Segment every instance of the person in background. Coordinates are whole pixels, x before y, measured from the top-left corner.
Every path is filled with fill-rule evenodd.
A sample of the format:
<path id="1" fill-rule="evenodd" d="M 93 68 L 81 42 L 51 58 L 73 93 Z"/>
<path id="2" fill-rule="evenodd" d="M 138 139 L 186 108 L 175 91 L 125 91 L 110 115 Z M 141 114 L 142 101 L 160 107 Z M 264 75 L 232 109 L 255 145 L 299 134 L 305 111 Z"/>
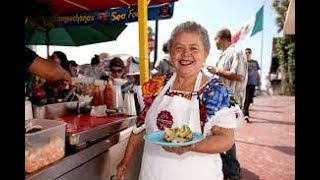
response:
<path id="1" fill-rule="evenodd" d="M 91 60 L 91 61 L 90 65 L 86 64 L 81 66 L 79 72 L 79 74 L 81 74 L 85 76 L 91 77 L 95 79 L 99 79 L 108 80 L 108 76 L 104 69 L 104 65 L 100 60 L 99 56 L 98 55 L 94 55 L 94 56 Z"/>
<path id="2" fill-rule="evenodd" d="M 110 74 L 112 78 L 124 78 L 125 73 L 124 69 L 125 67 L 123 62 L 121 58 L 117 57 L 116 57 L 112 59 L 111 58 L 109 66 L 110 68 L 110 73 L 112 74 Z"/>
<path id="3" fill-rule="evenodd" d="M 43 58 L 38 55 L 30 49 L 26 47 L 25 50 L 25 58 L 26 84 L 27 87 L 26 96 L 31 100 L 33 104 L 38 105 L 44 105 L 48 103 L 48 94 L 45 89 L 44 85 L 48 82 L 52 83 L 59 82 L 65 85 L 71 83 L 71 77 L 69 73 L 65 69 L 61 67 L 59 63 L 55 61 L 51 61 Z"/>
<path id="4" fill-rule="evenodd" d="M 123 82 L 125 83 L 120 83 L 121 85 L 121 90 L 123 94 L 129 91 L 133 92 L 132 91 L 134 83 L 133 85 L 133 82 L 135 81 L 130 81 L 126 78 L 125 73 L 125 68 L 124 63 L 122 59 L 118 57 L 116 57 L 110 60 L 110 73 L 111 79 L 110 79 L 112 83 L 113 84 L 117 83 L 114 81 L 119 81 L 119 79 L 123 79 L 124 80 Z M 131 80 L 133 80 L 132 77 Z"/>
<path id="5" fill-rule="evenodd" d="M 69 72 L 72 78 L 73 77 L 77 77 L 78 75 L 78 65 L 75 61 L 71 60 L 67 63 L 69 64 L 68 67 Z"/>
<path id="6" fill-rule="evenodd" d="M 121 86 L 121 92 L 123 96 L 124 97 L 126 93 L 131 93 L 134 95 L 134 99 L 136 112 L 138 112 L 139 113 L 141 108 L 138 100 L 137 91 L 137 87 L 139 84 L 139 74 L 129 74 L 129 76 L 127 76 L 125 67 L 124 63 L 122 59 L 118 57 L 116 57 L 112 59 L 111 58 L 109 67 L 110 69 L 110 77 L 111 77 L 109 82 L 112 84 L 116 84 Z"/>
<path id="7" fill-rule="evenodd" d="M 253 99 L 254 97 L 256 86 L 259 86 L 260 88 L 260 71 L 259 73 L 260 68 L 258 62 L 258 61 L 252 59 L 252 51 L 250 48 L 246 48 L 245 51 L 246 57 L 248 64 L 248 79 L 246 89 L 246 95 L 243 112 L 244 114 L 245 119 L 248 123 L 252 122 L 248 119 L 250 118 L 249 111 L 249 107 L 252 102 L 253 104 Z"/>
<path id="8" fill-rule="evenodd" d="M 219 76 L 219 78 L 228 88 L 233 96 L 232 97 L 242 110 L 243 108 L 245 97 L 245 89 L 247 81 L 247 73 L 248 71 L 247 62 L 244 55 L 242 51 L 236 48 L 234 44 L 231 43 L 231 33 L 229 29 L 224 28 L 218 31 L 215 38 L 217 49 L 222 51 L 217 62 L 215 67 L 213 66 L 208 66 L 208 71 L 213 74 Z M 223 170 L 225 179 L 236 180 L 240 180 L 240 170 L 241 172 L 240 164 L 236 156 L 236 147 L 234 143 L 231 149 L 224 153 L 220 153 L 223 161 Z"/>
<path id="9" fill-rule="evenodd" d="M 168 43 L 167 41 L 164 45 L 163 43 L 163 47 L 162 49 L 163 51 L 166 55 L 159 63 L 157 67 L 154 67 L 156 68 L 152 71 L 153 73 L 151 74 L 155 75 L 159 75 L 172 74 L 174 72 L 174 68 L 172 64 L 168 55 L 169 54 Z"/>
<path id="10" fill-rule="evenodd" d="M 66 54 L 60 51 L 56 51 L 50 56 L 49 60 L 50 59 L 60 64 L 60 66 L 66 70 L 67 71 L 69 71 L 69 62 L 67 58 Z"/>
<path id="11" fill-rule="evenodd" d="M 65 53 L 64 53 L 60 51 L 57 51 L 53 52 L 51 56 L 50 55 L 49 59 L 54 61 L 60 64 L 62 61 L 67 61 L 67 57 L 66 57 Z"/>
<path id="12" fill-rule="evenodd" d="M 64 53 L 60 51 L 55 51 L 50 57 L 49 59 L 56 62 L 60 64 L 61 67 L 65 69 L 65 70 L 69 72 L 69 73 L 72 77 L 76 77 L 78 64 L 74 61 L 69 61 L 65 53 Z"/>
<path id="13" fill-rule="evenodd" d="M 69 86 L 62 82 L 61 81 L 51 82 L 46 81 L 43 85 L 43 87 L 46 93 L 47 103 L 50 104 L 55 103 L 62 102 L 69 90 Z M 66 54 L 61 51 L 54 51 L 50 57 L 48 58 L 52 61 L 60 64 L 60 66 L 70 74 L 71 77 L 71 73 L 69 67 L 69 61 L 67 58 Z"/>

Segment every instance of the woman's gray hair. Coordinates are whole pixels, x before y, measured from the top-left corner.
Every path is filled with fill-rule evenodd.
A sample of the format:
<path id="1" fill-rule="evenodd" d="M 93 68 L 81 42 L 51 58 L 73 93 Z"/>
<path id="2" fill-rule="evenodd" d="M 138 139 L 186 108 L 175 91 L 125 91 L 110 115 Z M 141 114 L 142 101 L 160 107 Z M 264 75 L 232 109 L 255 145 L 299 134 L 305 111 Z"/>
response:
<path id="1" fill-rule="evenodd" d="M 211 46 L 210 47 L 210 42 L 208 32 L 204 27 L 197 23 L 193 21 L 187 21 L 177 26 L 172 32 L 170 38 L 168 42 L 168 48 L 171 49 L 173 41 L 176 37 L 179 34 L 184 32 L 191 33 L 195 33 L 199 35 L 201 39 L 204 46 L 205 51 L 208 53 L 209 53 Z"/>

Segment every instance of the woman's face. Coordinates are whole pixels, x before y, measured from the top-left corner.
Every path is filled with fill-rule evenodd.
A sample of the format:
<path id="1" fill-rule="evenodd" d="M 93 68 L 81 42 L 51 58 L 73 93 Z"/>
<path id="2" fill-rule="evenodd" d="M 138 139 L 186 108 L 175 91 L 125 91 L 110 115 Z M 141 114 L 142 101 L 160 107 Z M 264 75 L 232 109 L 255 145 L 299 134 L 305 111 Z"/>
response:
<path id="1" fill-rule="evenodd" d="M 124 74 L 124 68 L 117 66 L 112 66 L 114 67 L 110 67 L 112 77 L 115 78 L 122 78 L 122 77 Z"/>
<path id="2" fill-rule="evenodd" d="M 203 43 L 199 35 L 195 33 L 184 32 L 179 34 L 173 40 L 172 44 L 170 48 L 170 55 L 172 63 L 175 68 L 177 75 L 185 76 L 189 76 L 193 75 L 198 74 L 204 62 L 208 55 L 208 54 L 205 50 Z"/>

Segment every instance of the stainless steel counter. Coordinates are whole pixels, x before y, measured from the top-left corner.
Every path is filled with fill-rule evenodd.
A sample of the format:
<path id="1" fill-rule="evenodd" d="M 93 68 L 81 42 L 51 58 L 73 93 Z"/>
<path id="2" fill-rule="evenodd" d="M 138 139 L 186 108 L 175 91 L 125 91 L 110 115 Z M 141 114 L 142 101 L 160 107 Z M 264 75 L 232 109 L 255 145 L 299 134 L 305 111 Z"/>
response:
<path id="1" fill-rule="evenodd" d="M 120 116 L 116 119 L 118 120 L 113 120 L 112 122 L 100 125 L 96 127 L 92 128 L 76 133 L 67 133 L 67 142 L 71 145 L 78 145 L 103 137 L 109 136 L 121 130 L 129 127 L 133 124 L 135 119 L 136 119 L 136 116 Z M 92 119 L 97 119 L 94 117 L 89 117 Z M 79 118 L 78 116 L 75 117 Z"/>
<path id="2" fill-rule="evenodd" d="M 62 180 L 110 180 L 116 172 L 116 166 L 122 158 L 128 139 L 132 130 L 132 126 L 115 134 L 105 138 L 94 144 L 86 148 L 64 158 L 32 174 L 25 175 L 25 180 L 49 180 L 53 179 Z M 134 161 L 136 162 L 131 163 L 136 165 L 130 168 L 128 174 L 128 179 L 133 180 L 138 179 L 138 176 L 140 169 L 142 153 L 143 146 L 137 149 Z"/>

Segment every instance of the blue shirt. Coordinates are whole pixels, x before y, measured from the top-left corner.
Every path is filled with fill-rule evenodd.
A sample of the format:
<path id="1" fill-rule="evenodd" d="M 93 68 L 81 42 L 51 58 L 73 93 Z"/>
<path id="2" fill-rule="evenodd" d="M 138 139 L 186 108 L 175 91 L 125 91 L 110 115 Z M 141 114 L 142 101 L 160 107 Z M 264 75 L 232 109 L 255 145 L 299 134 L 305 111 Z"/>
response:
<path id="1" fill-rule="evenodd" d="M 258 62 L 255 60 L 249 60 L 248 63 L 248 76 L 247 85 L 257 85 L 258 79 L 258 70 L 260 70 L 260 68 Z"/>

